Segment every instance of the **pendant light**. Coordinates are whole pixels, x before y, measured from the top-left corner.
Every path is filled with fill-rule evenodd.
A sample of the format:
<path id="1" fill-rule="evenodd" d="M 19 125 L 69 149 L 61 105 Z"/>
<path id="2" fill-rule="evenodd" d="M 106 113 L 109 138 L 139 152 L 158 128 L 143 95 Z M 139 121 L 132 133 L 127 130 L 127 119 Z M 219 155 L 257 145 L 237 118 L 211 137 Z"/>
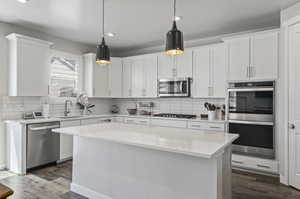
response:
<path id="1" fill-rule="evenodd" d="M 183 37 L 183 33 L 179 30 L 177 29 L 176 20 L 175 21 L 176 15 L 176 0 L 174 0 L 174 9 L 173 21 L 173 25 L 171 30 L 167 33 L 166 37 L 166 46 L 165 53 L 170 55 L 174 55 L 183 54 L 184 50 Z"/>
<path id="2" fill-rule="evenodd" d="M 102 38 L 101 45 L 100 43 L 97 47 L 96 58 L 96 63 L 101 64 L 107 64 L 111 63 L 110 56 L 110 51 L 108 46 L 106 45 L 104 35 L 105 37 L 104 24 L 104 18 L 105 14 L 104 11 L 104 0 L 102 0 L 102 15 L 103 13 L 102 20 Z"/>

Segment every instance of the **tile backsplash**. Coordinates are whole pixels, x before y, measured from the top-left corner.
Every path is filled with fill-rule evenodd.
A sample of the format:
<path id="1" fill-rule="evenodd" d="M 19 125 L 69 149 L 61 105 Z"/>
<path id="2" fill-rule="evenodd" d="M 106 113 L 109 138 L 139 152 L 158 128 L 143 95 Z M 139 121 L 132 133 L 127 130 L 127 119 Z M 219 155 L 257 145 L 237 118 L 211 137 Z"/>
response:
<path id="1" fill-rule="evenodd" d="M 50 116 L 54 116 L 63 115 L 64 111 L 64 103 L 66 99 L 70 100 L 74 103 L 71 108 L 71 114 L 77 115 L 81 113 L 79 106 L 76 103 L 76 98 L 69 98 L 47 97 L 9 97 L 5 96 L 0 98 L 0 120 L 22 119 L 24 112 L 42 111 L 42 105 L 47 102 L 50 106 Z M 93 114 L 105 114 L 109 112 L 111 105 L 111 100 L 107 99 L 90 99 L 89 102 L 96 105 L 93 110 Z"/>
<path id="2" fill-rule="evenodd" d="M 225 104 L 225 99 L 204 99 L 182 98 L 151 98 L 143 99 L 139 98 L 133 99 L 108 99 L 92 98 L 88 100 L 91 104 L 95 104 L 92 114 L 105 114 L 110 113 L 111 105 L 118 105 L 120 109 L 120 114 L 128 114 L 127 111 L 128 108 L 135 108 L 136 104 L 140 102 L 146 103 L 149 102 L 154 102 L 154 107 L 152 111 L 155 113 L 173 113 L 190 114 L 194 114 L 198 115 L 208 113 L 204 107 L 204 103 L 207 102 L 212 103 L 219 106 Z M 66 99 L 72 100 L 73 104 L 71 108 L 71 114 L 77 115 L 81 113 L 78 105 L 76 105 L 76 98 L 40 97 L 9 97 L 5 96 L 0 98 L 0 121 L 14 119 L 21 119 L 24 112 L 42 111 L 42 104 L 47 103 L 50 105 L 50 116 L 54 116 L 63 115 L 64 111 L 64 103 Z M 150 110 L 147 108 L 137 108 L 140 110 Z"/>
<path id="3" fill-rule="evenodd" d="M 143 99 L 139 98 L 141 99 L 117 99 L 113 100 L 113 104 L 115 104 L 119 106 L 121 115 L 122 114 L 128 114 L 127 112 L 127 108 L 135 108 L 137 103 L 141 102 L 145 103 L 150 102 L 154 102 L 154 106 L 153 111 L 155 113 L 168 113 L 189 114 L 194 114 L 199 116 L 201 114 L 206 114 L 207 110 L 205 109 L 204 104 L 206 102 L 212 103 L 218 106 L 223 106 L 221 105 L 225 104 L 225 99 L 221 98 L 206 99 L 186 98 L 159 98 Z M 139 108 L 138 106 L 138 109 L 143 110 L 149 110 L 146 108 Z"/>

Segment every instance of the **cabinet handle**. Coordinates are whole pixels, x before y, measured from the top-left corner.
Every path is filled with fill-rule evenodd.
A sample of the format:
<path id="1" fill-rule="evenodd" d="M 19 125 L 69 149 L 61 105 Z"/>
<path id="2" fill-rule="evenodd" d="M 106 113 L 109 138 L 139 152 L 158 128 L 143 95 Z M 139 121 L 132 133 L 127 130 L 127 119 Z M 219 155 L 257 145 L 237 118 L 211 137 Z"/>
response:
<path id="1" fill-rule="evenodd" d="M 201 125 L 190 125 L 193 127 L 201 128 Z"/>
<path id="2" fill-rule="evenodd" d="M 50 85 L 48 85 L 48 95 L 50 95 Z"/>
<path id="3" fill-rule="evenodd" d="M 244 162 L 240 161 L 238 161 L 232 160 L 233 163 L 240 164 L 244 164 Z"/>
<path id="4" fill-rule="evenodd" d="M 215 129 L 221 129 L 221 127 L 211 126 L 208 128 Z"/>
<path id="5" fill-rule="evenodd" d="M 262 168 L 270 169 L 270 167 L 269 166 L 257 164 L 256 166 Z"/>
<path id="6" fill-rule="evenodd" d="M 250 77 L 255 77 L 255 67 L 250 67 Z"/>
<path id="7" fill-rule="evenodd" d="M 148 122 L 146 121 L 139 121 L 139 123 L 146 124 Z"/>
<path id="8" fill-rule="evenodd" d="M 246 76 L 249 78 L 249 66 L 247 66 Z"/>
<path id="9" fill-rule="evenodd" d="M 131 120 L 127 120 L 127 123 L 133 123 L 135 121 Z"/>
<path id="10" fill-rule="evenodd" d="M 128 91 L 129 96 L 133 95 L 132 94 L 132 90 L 130 88 Z"/>
<path id="11" fill-rule="evenodd" d="M 173 70 L 173 77 L 176 77 L 177 76 L 177 72 L 176 68 L 171 69 Z"/>

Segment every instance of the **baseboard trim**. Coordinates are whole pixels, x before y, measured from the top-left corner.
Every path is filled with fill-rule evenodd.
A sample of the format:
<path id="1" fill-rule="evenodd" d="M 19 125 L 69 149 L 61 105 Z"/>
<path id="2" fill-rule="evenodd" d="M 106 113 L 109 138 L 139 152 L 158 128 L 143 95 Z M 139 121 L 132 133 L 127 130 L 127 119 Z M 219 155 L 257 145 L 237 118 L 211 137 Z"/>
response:
<path id="1" fill-rule="evenodd" d="M 67 158 L 63 159 L 57 161 L 57 164 L 63 163 L 67 161 L 72 160 L 72 157 Z"/>
<path id="2" fill-rule="evenodd" d="M 77 184 L 71 183 L 71 191 L 86 197 L 90 199 L 114 199 L 112 198 L 107 196 L 103 194 L 101 194 L 90 189 L 83 186 Z"/>

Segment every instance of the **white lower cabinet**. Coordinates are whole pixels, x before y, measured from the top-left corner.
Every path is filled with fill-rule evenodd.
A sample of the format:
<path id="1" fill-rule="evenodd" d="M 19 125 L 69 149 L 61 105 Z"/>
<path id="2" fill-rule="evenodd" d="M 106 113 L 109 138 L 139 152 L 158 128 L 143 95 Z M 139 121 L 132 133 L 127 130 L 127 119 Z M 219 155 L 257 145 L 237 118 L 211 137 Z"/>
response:
<path id="1" fill-rule="evenodd" d="M 72 158 L 73 154 L 73 136 L 65 135 L 60 134 L 60 161 L 68 160 L 68 159 Z M 68 127 L 76 126 L 80 126 L 81 124 L 80 120 L 74 120 L 70 121 L 64 121 L 60 122 L 60 126 L 61 128 Z"/>
<path id="2" fill-rule="evenodd" d="M 241 168 L 252 169 L 250 170 L 260 171 L 277 174 L 279 172 L 279 168 L 278 161 L 274 160 L 246 156 L 233 154 L 232 157 L 232 164 L 234 167 Z"/>
<path id="3" fill-rule="evenodd" d="M 87 119 L 81 120 L 81 125 L 86 125 L 95 124 L 99 123 L 99 118 L 90 118 L 92 119 Z"/>
<path id="4" fill-rule="evenodd" d="M 163 119 L 152 119 L 151 122 L 152 125 L 155 126 L 169 127 L 182 128 L 187 128 L 187 121 L 179 120 Z"/>
<path id="5" fill-rule="evenodd" d="M 150 119 L 144 118 L 138 118 L 128 117 L 124 119 L 124 123 L 130 124 L 145 125 L 149 125 L 150 123 Z"/>
<path id="6" fill-rule="evenodd" d="M 217 131 L 224 132 L 225 130 L 225 124 L 223 123 L 212 122 L 200 121 L 202 122 L 198 121 L 188 121 L 188 128 L 193 129 L 206 130 L 213 131 Z"/>

